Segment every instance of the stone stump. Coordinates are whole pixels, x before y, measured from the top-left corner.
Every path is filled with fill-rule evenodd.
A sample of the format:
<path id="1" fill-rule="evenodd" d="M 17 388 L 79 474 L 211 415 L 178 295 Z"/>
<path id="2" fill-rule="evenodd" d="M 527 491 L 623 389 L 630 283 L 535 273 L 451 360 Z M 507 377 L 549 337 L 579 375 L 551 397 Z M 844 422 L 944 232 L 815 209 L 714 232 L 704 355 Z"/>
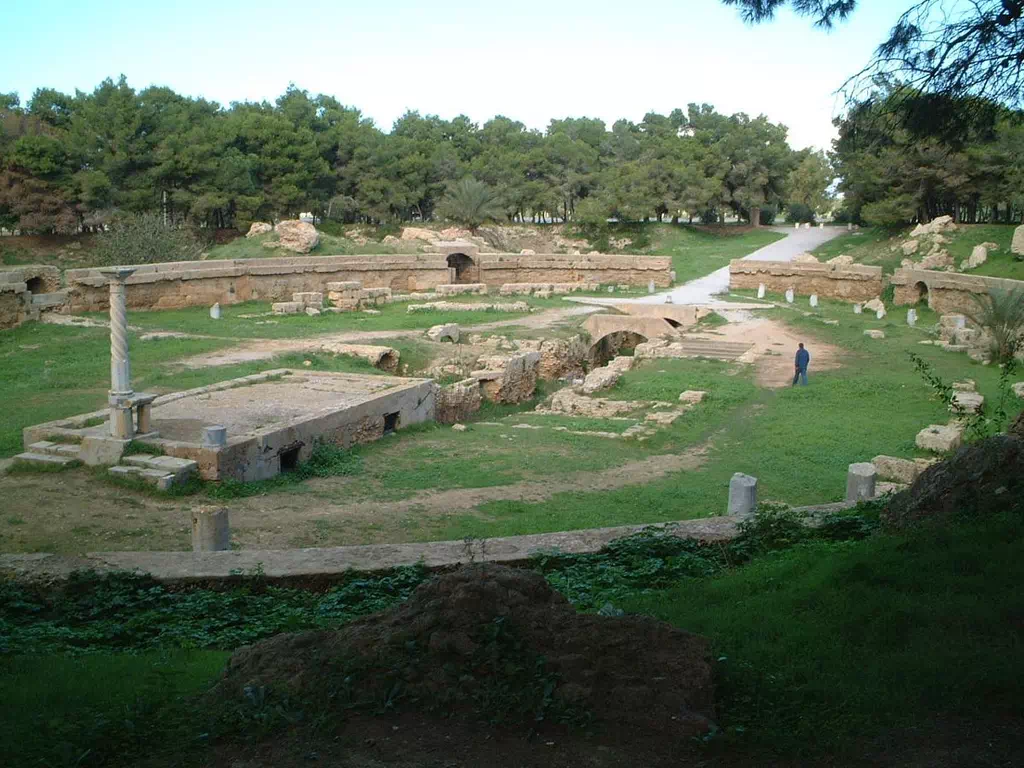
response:
<path id="1" fill-rule="evenodd" d="M 211 508 L 201 507 L 192 510 L 192 547 L 195 552 L 225 551 L 230 549 L 230 535 L 229 514 L 227 508 Z"/>
<path id="2" fill-rule="evenodd" d="M 795 294 L 793 288 L 788 288 L 785 293 L 786 302 L 791 304 L 794 302 Z"/>
<path id="3" fill-rule="evenodd" d="M 731 478 L 729 486 L 728 514 L 732 516 L 748 517 L 754 514 L 757 502 L 757 478 L 741 473 L 735 473 Z"/>
<path id="4" fill-rule="evenodd" d="M 874 498 L 877 474 L 877 470 L 874 464 L 867 462 L 849 464 L 846 493 L 846 501 L 853 502 Z"/>
<path id="5" fill-rule="evenodd" d="M 758 288 L 757 298 L 761 299 L 765 298 L 766 292 L 766 288 L 765 284 L 761 283 Z"/>

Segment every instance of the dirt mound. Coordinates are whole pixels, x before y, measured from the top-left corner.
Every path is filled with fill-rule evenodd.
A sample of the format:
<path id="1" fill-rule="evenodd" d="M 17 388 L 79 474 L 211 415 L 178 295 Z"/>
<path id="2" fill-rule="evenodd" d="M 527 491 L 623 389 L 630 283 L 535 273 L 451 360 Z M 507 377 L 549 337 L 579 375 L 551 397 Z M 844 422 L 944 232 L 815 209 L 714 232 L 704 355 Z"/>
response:
<path id="1" fill-rule="evenodd" d="M 924 471 L 909 489 L 896 495 L 882 514 L 882 522 L 890 528 L 904 528 L 924 519 L 940 519 L 959 515 L 972 517 L 1005 511 L 1024 511 L 1024 440 L 1012 435 L 999 435 L 962 448 L 949 459 L 935 464 Z"/>
<path id="2" fill-rule="evenodd" d="M 419 587 L 409 600 L 389 611 L 350 623 L 339 630 L 281 635 L 236 651 L 212 695 L 230 702 L 270 695 L 319 702 L 346 709 L 417 709 L 444 714 L 471 714 L 495 722 L 573 722 L 583 718 L 686 738 L 709 731 L 714 717 L 712 671 L 707 640 L 646 617 L 608 617 L 580 614 L 537 573 L 495 565 L 467 566 Z"/>

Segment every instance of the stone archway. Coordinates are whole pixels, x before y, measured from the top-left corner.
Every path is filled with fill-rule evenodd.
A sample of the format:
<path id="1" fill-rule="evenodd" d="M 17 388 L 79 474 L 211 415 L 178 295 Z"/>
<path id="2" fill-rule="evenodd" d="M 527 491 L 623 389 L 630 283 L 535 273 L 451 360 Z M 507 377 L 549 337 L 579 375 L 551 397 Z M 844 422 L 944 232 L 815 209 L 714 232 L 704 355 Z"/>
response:
<path id="1" fill-rule="evenodd" d="M 454 271 L 451 281 L 458 284 L 473 283 L 479 282 L 479 267 L 470 256 L 463 253 L 452 253 L 447 256 L 447 266 Z"/>
<path id="2" fill-rule="evenodd" d="M 927 285 L 924 281 L 918 281 L 915 286 L 915 289 L 917 298 L 915 303 L 918 304 L 924 302 L 930 306 L 930 300 L 929 289 Z"/>
<path id="3" fill-rule="evenodd" d="M 603 366 L 615 357 L 621 355 L 632 355 L 636 346 L 649 340 L 646 336 L 632 331 L 621 330 L 611 332 L 596 341 L 590 348 L 587 358 L 587 364 L 588 370 Z"/>

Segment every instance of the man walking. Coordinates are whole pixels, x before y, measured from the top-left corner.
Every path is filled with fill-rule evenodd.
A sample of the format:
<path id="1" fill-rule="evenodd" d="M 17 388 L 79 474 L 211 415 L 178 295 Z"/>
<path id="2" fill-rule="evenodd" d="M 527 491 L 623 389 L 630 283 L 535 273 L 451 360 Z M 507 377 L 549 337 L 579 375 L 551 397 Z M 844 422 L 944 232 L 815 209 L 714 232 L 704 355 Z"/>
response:
<path id="1" fill-rule="evenodd" d="M 797 385 L 799 379 L 801 385 L 806 386 L 808 382 L 807 377 L 807 369 L 810 358 L 809 352 L 804 347 L 803 343 L 799 343 L 795 359 L 795 373 L 792 384 L 793 386 Z"/>

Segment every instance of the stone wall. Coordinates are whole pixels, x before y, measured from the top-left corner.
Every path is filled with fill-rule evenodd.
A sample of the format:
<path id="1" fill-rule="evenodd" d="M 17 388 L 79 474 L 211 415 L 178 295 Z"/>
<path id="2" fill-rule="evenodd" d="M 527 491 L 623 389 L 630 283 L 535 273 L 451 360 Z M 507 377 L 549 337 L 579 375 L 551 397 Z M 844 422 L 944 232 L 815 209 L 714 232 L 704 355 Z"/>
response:
<path id="1" fill-rule="evenodd" d="M 798 295 L 816 295 L 820 297 L 855 302 L 867 301 L 880 295 L 883 289 L 882 268 L 858 265 L 835 265 L 820 263 L 801 263 L 747 260 L 733 260 L 729 266 L 731 290 L 757 290 L 760 284 L 764 284 L 769 292 L 782 293 L 791 288 Z"/>
<path id="2" fill-rule="evenodd" d="M 987 294 L 991 288 L 1024 291 L 1024 281 L 997 278 L 929 270 L 899 269 L 891 276 L 890 281 L 895 288 L 894 301 L 895 305 L 914 305 L 925 299 L 929 307 L 940 314 L 965 312 L 978 308 L 973 297 Z"/>
<path id="3" fill-rule="evenodd" d="M 7 281 L 3 279 L 6 275 L 0 272 L 0 328 L 10 328 L 19 324 L 24 316 L 24 300 L 27 290 L 24 282 Z"/>
<path id="4" fill-rule="evenodd" d="M 449 267 L 445 253 L 403 255 L 306 256 L 279 258 L 181 262 L 141 265 L 127 281 L 127 301 L 130 309 L 166 309 L 257 300 L 276 302 L 286 301 L 296 292 L 324 291 L 328 282 L 359 281 L 364 288 L 390 288 L 396 291 L 426 291 L 455 282 L 455 269 Z M 607 255 L 544 255 L 472 254 L 474 281 L 497 287 L 507 283 L 547 282 L 556 283 L 580 282 L 614 284 L 670 286 L 671 259 L 662 257 Z M 108 301 L 106 280 L 97 269 L 67 270 L 68 310 L 74 312 L 106 310 Z"/>
<path id="5" fill-rule="evenodd" d="M 129 309 L 162 309 L 234 303 L 252 300 L 286 301 L 296 292 L 323 291 L 328 282 L 359 281 L 364 288 L 390 288 L 400 290 L 429 290 L 449 282 L 450 271 L 443 255 L 384 255 L 380 256 L 308 256 L 279 258 L 165 263 L 139 266 L 137 272 L 128 279 L 126 292 Z M 108 290 L 105 279 L 97 269 L 68 270 L 66 276 L 71 312 L 100 311 L 108 307 Z"/>
<path id="6" fill-rule="evenodd" d="M 671 285 L 671 258 L 663 257 L 598 254 L 584 255 L 544 254 L 538 255 L 481 254 L 476 257 L 479 264 L 479 282 L 492 286 L 499 287 L 505 284 L 526 283 L 576 283 L 580 282 L 616 285 L 646 286 L 652 279 L 656 287 L 665 288 Z"/>

